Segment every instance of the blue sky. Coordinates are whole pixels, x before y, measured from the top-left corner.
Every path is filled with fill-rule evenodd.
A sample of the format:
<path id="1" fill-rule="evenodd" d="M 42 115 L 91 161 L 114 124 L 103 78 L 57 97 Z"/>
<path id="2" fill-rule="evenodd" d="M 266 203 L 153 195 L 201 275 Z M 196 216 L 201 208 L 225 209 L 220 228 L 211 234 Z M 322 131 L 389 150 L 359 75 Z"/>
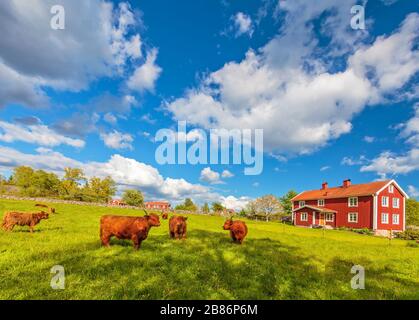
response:
<path id="1" fill-rule="evenodd" d="M 89 176 L 113 176 L 120 188 L 135 187 L 145 192 L 148 199 L 168 199 L 176 203 L 189 196 L 199 202 L 220 200 L 229 207 L 241 207 L 250 199 L 269 193 L 281 195 L 291 188 L 299 191 L 318 188 L 324 180 L 337 186 L 347 177 L 358 183 L 394 177 L 406 191 L 416 198 L 419 194 L 419 126 L 418 81 L 419 59 L 418 47 L 419 25 L 418 5 L 413 1 L 305 1 L 113 1 L 16 1 L 0 4 L 2 36 L 0 40 L 0 172 L 8 176 L 15 165 L 28 165 L 61 173 L 65 166 L 81 166 Z M 187 120 L 189 129 L 264 129 L 264 168 L 261 175 L 244 176 L 244 165 L 159 165 L 154 158 L 158 143 L 152 141 L 156 131 L 162 128 L 176 128 L 178 120 Z M 50 7 L 59 3 L 65 10 L 65 30 L 55 30 L 50 27 Z M 362 4 L 365 9 L 365 29 L 351 29 L 351 7 Z"/>

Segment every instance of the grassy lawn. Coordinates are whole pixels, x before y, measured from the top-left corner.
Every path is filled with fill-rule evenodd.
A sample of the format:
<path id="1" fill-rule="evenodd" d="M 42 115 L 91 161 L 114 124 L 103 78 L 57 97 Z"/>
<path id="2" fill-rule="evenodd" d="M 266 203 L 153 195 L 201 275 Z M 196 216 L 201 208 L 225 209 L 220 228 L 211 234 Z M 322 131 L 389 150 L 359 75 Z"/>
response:
<path id="1" fill-rule="evenodd" d="M 0 230 L 0 299 L 419 299 L 419 248 L 409 247 L 407 241 L 385 239 L 343 231 L 306 229 L 274 223 L 247 221 L 249 232 L 248 237 L 242 246 L 232 244 L 227 231 L 222 230 L 224 218 L 211 216 L 190 215 L 188 221 L 188 239 L 184 241 L 168 240 L 168 220 L 163 220 L 160 227 L 151 229 L 149 236 L 139 251 L 134 251 L 129 241 L 113 240 L 111 249 L 100 247 L 99 235 L 99 217 L 107 213 L 130 215 L 141 215 L 142 211 L 61 204 L 54 204 L 58 213 L 37 225 L 35 234 L 30 234 L 27 227 L 16 227 L 11 234 Z M 50 270 L 53 265 L 63 265 L 66 273 L 66 290 L 53 290 L 50 286 L 51 277 Z M 351 267 L 356 264 L 364 266 L 366 275 L 365 290 L 353 290 L 350 285 Z M 0 211 L 13 210 L 34 210 L 34 202 L 0 200 Z"/>

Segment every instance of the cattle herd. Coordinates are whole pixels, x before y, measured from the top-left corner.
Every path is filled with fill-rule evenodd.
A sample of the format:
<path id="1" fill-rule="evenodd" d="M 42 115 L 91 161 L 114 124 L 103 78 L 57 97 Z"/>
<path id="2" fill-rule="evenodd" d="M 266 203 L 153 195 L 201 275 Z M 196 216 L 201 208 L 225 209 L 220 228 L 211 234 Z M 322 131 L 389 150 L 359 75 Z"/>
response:
<path id="1" fill-rule="evenodd" d="M 149 231 L 152 227 L 160 227 L 160 215 L 164 221 L 169 218 L 169 214 L 164 211 L 161 215 L 153 214 L 147 214 L 143 217 L 133 216 L 104 215 L 100 218 L 100 239 L 103 246 L 110 247 L 110 238 L 126 239 L 131 240 L 135 249 L 139 249 L 143 240 L 147 239 Z M 50 214 L 55 213 L 55 209 L 44 204 L 36 204 L 35 206 L 47 209 L 49 212 L 42 211 L 33 213 L 12 211 L 4 214 L 2 226 L 5 231 L 12 231 L 16 225 L 29 227 L 31 234 L 36 225 L 43 219 L 48 219 Z M 241 245 L 248 232 L 245 222 L 229 218 L 224 222 L 223 230 L 229 230 L 231 239 L 236 243 Z M 169 234 L 171 239 L 186 239 L 187 229 L 187 217 L 175 215 L 172 215 L 169 220 Z"/>

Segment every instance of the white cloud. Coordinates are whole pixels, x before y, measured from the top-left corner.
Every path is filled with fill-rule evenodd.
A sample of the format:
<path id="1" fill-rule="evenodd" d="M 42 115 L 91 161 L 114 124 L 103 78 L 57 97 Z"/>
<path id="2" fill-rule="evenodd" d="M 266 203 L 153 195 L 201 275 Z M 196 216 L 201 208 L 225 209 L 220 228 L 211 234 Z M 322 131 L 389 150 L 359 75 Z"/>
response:
<path id="1" fill-rule="evenodd" d="M 232 173 L 228 170 L 224 170 L 221 175 L 222 178 L 229 178 L 234 177 L 234 174 Z"/>
<path id="2" fill-rule="evenodd" d="M 219 173 L 212 170 L 211 169 L 210 167 L 205 167 L 201 172 L 200 176 L 200 180 L 213 184 L 219 184 L 223 183 L 220 179 L 220 175 Z"/>
<path id="3" fill-rule="evenodd" d="M 376 139 L 375 137 L 369 136 L 364 136 L 363 140 L 368 143 L 373 143 Z"/>
<path id="4" fill-rule="evenodd" d="M 358 159 L 354 159 L 350 157 L 344 157 L 341 162 L 342 165 L 345 165 L 352 166 L 365 164 L 368 161 L 365 156 L 361 155 Z"/>
<path id="5" fill-rule="evenodd" d="M 30 125 L 25 126 L 25 125 L 14 124 L 3 121 L 0 121 L 0 141 L 11 143 L 16 141 L 20 141 L 33 144 L 52 147 L 64 144 L 74 147 L 81 148 L 85 146 L 85 142 L 83 140 L 70 138 L 60 134 L 52 130 L 47 126 L 42 124 Z"/>
<path id="6" fill-rule="evenodd" d="M 82 162 L 67 157 L 58 152 L 45 148 L 38 148 L 37 153 L 33 154 L 23 153 L 14 149 L 0 146 L 0 169 L 9 169 L 14 166 L 25 165 L 40 169 L 52 171 L 62 176 L 65 167 L 75 167 L 83 169 L 87 177 L 97 176 L 102 177 L 111 176 L 120 188 L 138 188 L 143 191 L 148 199 L 164 199 L 172 201 L 183 201 L 186 197 L 190 197 L 195 201 L 201 203 L 206 202 L 221 201 L 222 196 L 214 192 L 208 187 L 198 184 L 192 184 L 184 179 L 164 178 L 157 169 L 150 165 L 117 154 L 112 156 L 107 162 Z"/>
<path id="7" fill-rule="evenodd" d="M 330 166 L 324 166 L 320 168 L 321 173 L 322 172 L 327 170 L 330 169 Z"/>
<path id="8" fill-rule="evenodd" d="M 132 67 L 137 68 L 142 65 L 142 46 L 141 37 L 134 29 L 141 23 L 140 16 L 136 16 L 127 2 L 122 2 L 115 6 L 111 1 L 93 0 L 87 2 L 66 0 L 23 1 L 17 0 L 0 1 L 0 11 L 2 15 L 0 22 L 0 28 L 5 35 L 0 42 L 0 107 L 10 103 L 16 103 L 32 107 L 41 107 L 49 104 L 44 90 L 48 87 L 58 90 L 78 91 L 87 89 L 92 81 L 102 77 L 121 76 Z M 51 18 L 50 7 L 59 4 L 65 8 L 66 22 L 65 30 L 52 30 L 49 22 Z"/>
<path id="9" fill-rule="evenodd" d="M 403 129 L 401 133 L 401 136 L 407 138 L 406 142 L 414 146 L 419 147 L 419 104 L 418 102 L 415 106 L 415 115 L 404 124 L 402 125 Z"/>
<path id="10" fill-rule="evenodd" d="M 117 118 L 111 113 L 106 113 L 103 118 L 104 120 L 105 121 L 112 125 L 115 125 L 117 122 Z"/>
<path id="11" fill-rule="evenodd" d="M 291 154 L 305 154 L 310 153 L 352 130 L 351 120 L 364 109 L 366 105 L 382 101 L 382 96 L 400 88 L 407 83 L 416 70 L 417 58 L 411 39 L 418 35 L 419 15 L 413 14 L 407 17 L 400 30 L 387 37 L 380 37 L 370 46 L 355 45 L 359 39 L 345 29 L 335 29 L 331 32 L 332 43 L 348 49 L 347 53 L 356 52 L 349 56 L 347 67 L 339 72 L 330 72 L 328 59 L 323 60 L 313 53 L 317 43 L 311 21 L 327 9 L 331 12 L 336 11 L 336 15 L 328 18 L 322 27 L 346 25 L 342 19 L 348 19 L 352 0 L 339 5 L 326 0 L 310 4 L 305 1 L 292 2 L 280 2 L 281 9 L 288 13 L 282 32 L 257 52 L 250 50 L 241 62 L 228 62 L 220 69 L 207 75 L 198 88 L 187 90 L 183 97 L 165 103 L 165 107 L 172 113 L 177 120 L 185 120 L 189 123 L 207 128 L 224 128 L 228 129 L 243 128 L 264 130 L 264 148 L 267 152 L 281 156 Z M 371 80 L 367 71 L 374 68 L 376 76 Z M 393 48 L 398 46 L 403 53 L 402 57 Z M 388 75 L 395 72 L 395 80 L 388 79 Z M 376 48 L 384 48 L 388 48 L 384 54 Z M 386 59 L 393 63 L 384 65 Z"/>
<path id="12" fill-rule="evenodd" d="M 255 182 L 251 185 L 254 187 L 259 187 L 260 185 L 260 183 L 259 182 Z"/>
<path id="13" fill-rule="evenodd" d="M 402 155 L 397 155 L 388 151 L 383 152 L 377 157 L 369 162 L 369 164 L 362 166 L 360 170 L 362 172 L 375 172 L 383 178 L 387 177 L 389 175 L 406 174 L 419 169 L 419 149 L 413 149 Z"/>
<path id="14" fill-rule="evenodd" d="M 100 136 L 106 146 L 113 149 L 128 149 L 132 150 L 133 148 L 132 146 L 133 138 L 130 134 L 118 132 L 117 130 L 113 130 L 112 132 L 106 133 L 101 133 Z"/>
<path id="15" fill-rule="evenodd" d="M 406 193 L 410 194 L 408 195 L 415 198 L 419 197 L 419 189 L 411 185 L 409 185 L 408 188 L 408 192 Z"/>
<path id="16" fill-rule="evenodd" d="M 251 37 L 253 33 L 253 24 L 251 18 L 247 15 L 242 12 L 238 12 L 234 17 L 234 22 L 236 29 L 236 36 L 239 36 L 243 34 L 247 34 Z"/>
<path id="17" fill-rule="evenodd" d="M 239 211 L 242 209 L 244 209 L 251 200 L 251 198 L 243 196 L 238 198 L 234 196 L 231 195 L 226 197 L 221 197 L 221 203 L 225 208 L 229 209 L 233 209 Z"/>
<path id="18" fill-rule="evenodd" d="M 145 63 L 137 68 L 136 69 L 133 74 L 128 80 L 127 85 L 130 89 L 135 91 L 142 92 L 146 90 L 150 91 L 154 91 L 155 83 L 159 76 L 162 70 L 155 62 L 157 57 L 157 53 L 158 53 L 157 49 L 153 48 L 152 50 L 148 52 L 147 57 Z"/>

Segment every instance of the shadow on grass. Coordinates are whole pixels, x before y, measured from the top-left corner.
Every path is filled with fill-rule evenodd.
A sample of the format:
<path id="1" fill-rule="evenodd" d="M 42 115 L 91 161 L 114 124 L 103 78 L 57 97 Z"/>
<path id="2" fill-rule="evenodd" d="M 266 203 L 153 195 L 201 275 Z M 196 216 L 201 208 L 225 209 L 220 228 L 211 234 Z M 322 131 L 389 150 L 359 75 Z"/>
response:
<path id="1" fill-rule="evenodd" d="M 49 278 L 40 286 L 38 299 L 46 296 L 50 298 L 115 299 L 363 299 L 368 298 L 372 299 L 413 298 L 417 297 L 417 281 L 405 279 L 389 266 L 376 266 L 372 261 L 355 259 L 353 261 L 334 258 L 325 266 L 308 256 L 304 256 L 297 247 L 288 245 L 269 239 L 246 239 L 242 246 L 233 244 L 227 232 L 211 232 L 196 229 L 188 232 L 188 240 L 171 240 L 168 235 L 155 235 L 151 233 L 138 252 L 132 249 L 132 242 L 124 240 L 112 240 L 110 248 L 102 248 L 99 241 L 84 243 L 77 247 L 68 247 L 48 253 L 48 265 L 31 270 L 32 276 L 36 277 L 35 272 L 49 273 L 49 268 L 54 264 L 64 265 L 66 272 L 66 287 L 61 296 L 49 288 Z M 352 290 L 349 281 L 354 275 L 349 272 L 354 264 L 361 264 L 366 268 L 366 290 Z M 34 255 L 28 259 L 40 259 Z M 402 288 L 401 293 L 394 288 Z M 31 277 L 30 271 L 26 276 Z"/>

